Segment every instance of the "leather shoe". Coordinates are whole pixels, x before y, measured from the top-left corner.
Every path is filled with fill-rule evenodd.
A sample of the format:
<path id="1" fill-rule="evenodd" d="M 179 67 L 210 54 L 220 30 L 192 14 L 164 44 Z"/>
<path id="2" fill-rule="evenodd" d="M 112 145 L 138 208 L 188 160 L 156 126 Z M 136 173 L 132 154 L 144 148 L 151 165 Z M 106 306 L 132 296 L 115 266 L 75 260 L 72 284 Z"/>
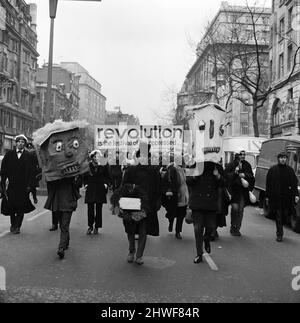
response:
<path id="1" fill-rule="evenodd" d="M 171 233 L 173 230 L 173 226 L 171 222 L 168 227 L 168 231 Z"/>
<path id="2" fill-rule="evenodd" d="M 92 233 L 93 229 L 93 227 L 89 227 L 86 234 L 89 235 Z"/>
<path id="3" fill-rule="evenodd" d="M 127 262 L 129 263 L 133 263 L 134 259 L 134 252 L 129 252 L 128 256 L 127 257 Z"/>
<path id="4" fill-rule="evenodd" d="M 12 233 L 15 234 L 20 234 L 20 228 L 18 227 L 16 227 Z"/>
<path id="5" fill-rule="evenodd" d="M 283 237 L 281 236 L 277 236 L 276 241 L 278 242 L 282 242 L 283 241 Z"/>
<path id="6" fill-rule="evenodd" d="M 57 252 L 57 256 L 58 255 L 60 259 L 63 259 L 65 254 L 64 251 L 64 249 L 63 248 L 59 248 Z"/>
<path id="7" fill-rule="evenodd" d="M 56 231 L 58 229 L 58 225 L 52 225 L 52 227 L 48 230 L 51 231 Z"/>
<path id="8" fill-rule="evenodd" d="M 10 227 L 10 231 L 12 234 L 15 230 L 15 227 L 11 225 Z"/>
<path id="9" fill-rule="evenodd" d="M 98 228 L 94 228 L 93 234 L 96 234 L 94 235 L 98 234 Z"/>
<path id="10" fill-rule="evenodd" d="M 182 239 L 182 237 L 180 233 L 176 233 L 175 236 L 177 239 Z"/>
<path id="11" fill-rule="evenodd" d="M 194 263 L 197 264 L 201 262 L 202 262 L 202 255 L 200 255 L 194 258 Z"/>
<path id="12" fill-rule="evenodd" d="M 207 253 L 210 254 L 211 250 L 210 241 L 209 240 L 205 240 L 204 242 L 204 246 Z"/>
<path id="13" fill-rule="evenodd" d="M 135 260 L 136 264 L 141 265 L 144 263 L 143 259 L 144 258 L 140 257 Z"/>

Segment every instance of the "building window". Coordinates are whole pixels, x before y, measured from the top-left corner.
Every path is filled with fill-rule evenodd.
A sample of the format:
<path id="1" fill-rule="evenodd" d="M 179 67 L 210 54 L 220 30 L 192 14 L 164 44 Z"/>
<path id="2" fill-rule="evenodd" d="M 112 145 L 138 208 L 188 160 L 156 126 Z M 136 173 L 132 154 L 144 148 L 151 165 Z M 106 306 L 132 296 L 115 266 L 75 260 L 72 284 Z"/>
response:
<path id="1" fill-rule="evenodd" d="M 292 25 L 293 13 L 293 7 L 291 7 L 290 9 L 289 7 L 288 14 L 288 31 L 292 29 Z"/>
<path id="2" fill-rule="evenodd" d="M 290 71 L 292 69 L 293 65 L 293 46 L 291 43 L 288 47 L 288 51 L 287 66 L 288 71 Z"/>
<path id="3" fill-rule="evenodd" d="M 281 41 L 285 35 L 285 20 L 286 19 L 282 18 L 279 23 L 279 41 Z"/>
<path id="4" fill-rule="evenodd" d="M 249 113 L 247 112 L 242 112 L 241 115 L 241 120 L 240 124 L 241 126 L 240 131 L 242 135 L 248 135 L 249 133 Z M 242 111 L 245 111 L 246 106 L 244 106 Z"/>
<path id="5" fill-rule="evenodd" d="M 293 101 L 294 96 L 293 93 L 293 88 L 290 88 L 288 91 L 287 102 L 289 102 Z"/>
<path id="6" fill-rule="evenodd" d="M 279 55 L 279 78 L 282 78 L 284 74 L 284 55 L 283 53 Z"/>

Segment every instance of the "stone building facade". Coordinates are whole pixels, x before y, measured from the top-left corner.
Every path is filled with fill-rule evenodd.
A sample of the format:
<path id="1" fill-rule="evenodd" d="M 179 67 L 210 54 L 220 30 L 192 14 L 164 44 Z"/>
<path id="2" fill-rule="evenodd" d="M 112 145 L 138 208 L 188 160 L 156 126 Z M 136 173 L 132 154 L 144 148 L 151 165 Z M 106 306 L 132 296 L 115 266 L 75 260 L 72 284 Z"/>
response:
<path id="1" fill-rule="evenodd" d="M 186 76 L 183 86 L 177 96 L 177 107 L 176 116 L 177 122 L 181 122 L 185 123 L 184 116 L 184 107 L 188 105 L 197 105 L 212 102 L 220 104 L 226 111 L 226 123 L 225 136 L 253 136 L 252 108 L 246 105 L 239 100 L 233 98 L 228 95 L 228 81 L 225 76 L 220 57 L 225 58 L 231 49 L 230 55 L 234 55 L 234 50 L 238 51 L 240 48 L 248 57 L 255 49 L 255 43 L 253 37 L 253 26 L 251 17 L 251 13 L 247 7 L 241 6 L 231 6 L 227 2 L 223 1 L 220 9 L 208 27 L 204 36 L 199 43 L 197 47 L 197 57 L 195 62 Z M 255 13 L 255 25 L 259 51 L 261 56 L 266 63 L 263 67 L 264 71 L 268 71 L 268 54 L 270 34 L 269 20 L 271 15 L 271 10 L 267 8 L 256 8 L 251 11 Z M 268 132 L 267 115 L 267 107 L 259 109 L 259 133 L 266 136 Z M 239 93 L 243 100 L 251 105 L 251 96 L 240 88 Z M 233 31 L 238 35 L 233 37 Z M 232 49 L 235 45 L 237 49 Z"/>
<path id="2" fill-rule="evenodd" d="M 22 133 L 31 138 L 33 127 L 33 108 L 35 105 L 35 98 L 36 96 L 35 87 L 37 68 L 37 59 L 39 55 L 37 51 L 36 14 L 37 9 L 35 4 L 28 4 L 23 0 L 0 0 L 0 154 L 4 154 L 7 150 L 12 149 L 14 142 L 14 138 L 17 134 Z"/>
<path id="3" fill-rule="evenodd" d="M 271 84 L 276 90 L 269 96 L 269 121 L 270 123 L 269 136 L 274 137 L 289 135 L 295 135 L 300 134 L 300 55 L 299 47 L 300 45 L 300 0 L 273 0 L 272 5 L 271 33 L 270 56 L 270 66 Z M 295 62 L 294 59 L 295 53 L 297 53 Z"/>
<path id="4" fill-rule="evenodd" d="M 62 100 L 67 103 L 64 109 L 64 114 L 66 121 L 77 120 L 79 117 L 79 103 L 80 99 L 79 94 L 79 82 L 80 76 L 73 73 L 57 64 L 54 63 L 52 71 L 52 91 L 50 109 L 51 109 L 49 115 L 44 109 L 46 108 L 46 104 L 39 101 L 36 107 L 36 116 L 43 116 L 43 119 L 40 119 L 43 126 L 45 123 L 54 121 L 60 113 L 57 111 L 62 111 L 60 107 L 60 102 L 63 102 L 59 98 L 62 92 L 65 95 L 67 100 Z M 37 70 L 37 81 L 38 87 L 40 92 L 44 92 L 43 89 L 47 84 L 48 66 L 44 65 Z M 69 102 L 71 102 L 71 109 L 68 108 Z M 47 120 L 47 115 L 50 116 L 50 120 Z M 44 97 L 42 93 L 40 95 Z"/>
<path id="5" fill-rule="evenodd" d="M 91 145 L 93 145 L 94 137 L 94 131 L 95 125 L 99 125 L 104 124 L 105 120 L 106 112 L 106 97 L 102 93 L 102 86 L 95 78 L 91 76 L 89 72 L 77 62 L 61 62 L 60 66 L 70 71 L 76 75 L 80 77 L 79 84 L 79 95 L 80 99 L 79 104 L 78 118 L 87 120 L 89 124 L 89 140 Z"/>

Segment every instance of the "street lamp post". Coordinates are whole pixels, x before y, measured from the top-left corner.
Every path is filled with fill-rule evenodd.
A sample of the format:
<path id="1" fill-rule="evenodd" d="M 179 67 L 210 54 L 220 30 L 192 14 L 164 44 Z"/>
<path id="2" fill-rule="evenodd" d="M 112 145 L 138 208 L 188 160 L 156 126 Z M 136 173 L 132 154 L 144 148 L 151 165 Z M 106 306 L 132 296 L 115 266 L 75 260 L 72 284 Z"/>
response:
<path id="1" fill-rule="evenodd" d="M 53 58 L 53 46 L 54 26 L 54 20 L 56 16 L 57 6 L 58 0 L 49 0 L 49 13 L 51 21 L 50 22 L 50 29 L 49 50 L 48 63 L 47 84 L 46 101 L 46 105 L 45 118 L 46 122 L 51 122 L 50 117 L 51 99 L 52 79 Z"/>
<path id="2" fill-rule="evenodd" d="M 49 15 L 51 20 L 50 21 L 50 31 L 49 48 L 48 65 L 47 82 L 46 103 L 46 110 L 44 114 L 46 122 L 50 122 L 51 95 L 52 85 L 52 81 L 53 59 L 53 49 L 54 27 L 54 20 L 56 16 L 56 15 L 58 0 L 49 0 Z M 96 1 L 100 2 L 102 0 L 69 0 L 72 1 Z"/>

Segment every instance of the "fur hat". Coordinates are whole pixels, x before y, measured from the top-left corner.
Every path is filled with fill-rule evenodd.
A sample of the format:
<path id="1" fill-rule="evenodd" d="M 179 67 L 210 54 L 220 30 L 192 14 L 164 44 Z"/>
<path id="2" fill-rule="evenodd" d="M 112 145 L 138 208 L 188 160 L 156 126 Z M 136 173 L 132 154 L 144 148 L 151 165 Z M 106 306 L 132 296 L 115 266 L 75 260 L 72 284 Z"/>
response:
<path id="1" fill-rule="evenodd" d="M 88 126 L 88 123 L 84 120 L 77 120 L 69 122 L 65 122 L 61 120 L 56 120 L 52 123 L 48 123 L 43 127 L 37 130 L 33 133 L 33 140 L 35 145 L 39 145 L 40 146 L 53 134 L 75 129 L 80 128 L 84 128 Z"/>
<path id="2" fill-rule="evenodd" d="M 23 134 L 19 134 L 21 135 L 17 135 L 15 138 L 15 142 L 18 142 L 20 140 L 24 140 L 26 144 L 28 141 L 27 137 Z"/>

